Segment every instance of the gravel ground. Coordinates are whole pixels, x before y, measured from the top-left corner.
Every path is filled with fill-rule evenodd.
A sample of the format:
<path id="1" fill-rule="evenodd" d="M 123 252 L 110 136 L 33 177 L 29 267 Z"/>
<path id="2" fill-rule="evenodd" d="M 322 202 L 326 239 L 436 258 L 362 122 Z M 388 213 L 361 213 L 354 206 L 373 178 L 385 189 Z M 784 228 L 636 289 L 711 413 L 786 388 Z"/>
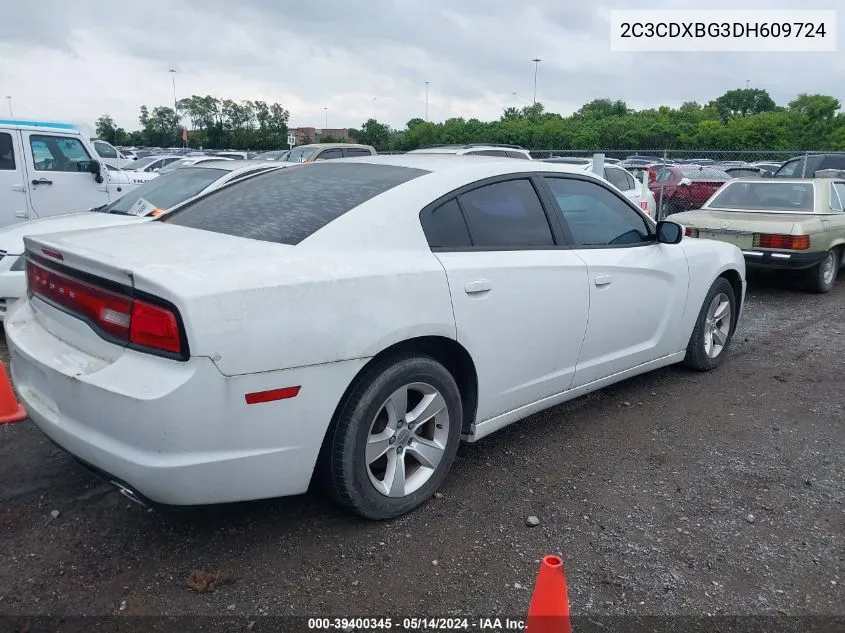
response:
<path id="1" fill-rule="evenodd" d="M 752 280 L 746 314 L 726 364 L 705 375 L 669 367 L 544 412 L 459 451 L 457 462 L 441 493 L 421 510 L 389 523 L 368 523 L 340 512 L 320 495 L 160 514 L 135 506 L 79 468 L 28 422 L 0 427 L 0 611 L 9 615 L 143 614 L 270 615 L 524 615 L 541 555 L 553 552 L 565 556 L 572 615 L 845 614 L 845 398 L 841 389 L 845 356 L 845 280 L 827 296 L 806 295 L 770 278 Z M 537 516 L 540 525 L 527 526 L 528 516 Z"/>

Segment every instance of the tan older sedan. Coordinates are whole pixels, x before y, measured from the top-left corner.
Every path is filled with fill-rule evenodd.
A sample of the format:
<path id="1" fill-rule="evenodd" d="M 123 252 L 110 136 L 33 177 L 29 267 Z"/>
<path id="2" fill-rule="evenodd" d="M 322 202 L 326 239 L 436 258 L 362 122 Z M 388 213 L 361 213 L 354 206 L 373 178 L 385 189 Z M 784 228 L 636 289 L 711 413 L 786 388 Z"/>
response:
<path id="1" fill-rule="evenodd" d="M 712 239 L 731 243 L 741 248 L 748 268 L 790 269 L 803 271 L 807 290 L 824 294 L 832 288 L 845 256 L 845 172 L 837 172 L 837 177 L 797 179 L 735 179 L 724 185 L 698 210 L 674 214 L 671 219 L 683 225 L 687 237 Z"/>

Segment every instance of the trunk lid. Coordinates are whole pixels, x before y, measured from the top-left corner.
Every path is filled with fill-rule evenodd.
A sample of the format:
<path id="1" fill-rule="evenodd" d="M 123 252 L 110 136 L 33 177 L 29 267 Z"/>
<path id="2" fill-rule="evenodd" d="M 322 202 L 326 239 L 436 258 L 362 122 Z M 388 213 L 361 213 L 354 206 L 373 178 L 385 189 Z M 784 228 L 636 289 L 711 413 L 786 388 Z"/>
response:
<path id="1" fill-rule="evenodd" d="M 282 278 L 300 275 L 303 268 L 293 265 L 297 259 L 291 246 L 259 241 L 152 221 L 125 226 L 24 237 L 26 251 L 38 264 L 75 279 L 80 279 L 99 287 L 138 297 L 148 296 L 173 306 L 179 314 L 188 337 L 188 347 L 194 351 L 190 343 L 194 321 L 207 320 L 210 305 L 215 317 L 237 319 L 238 305 L 225 299 L 246 290 L 278 284 Z M 93 355 L 108 358 L 122 352 L 120 345 L 108 343 L 86 321 L 39 299 L 31 302 L 43 327 L 59 338 Z"/>
<path id="2" fill-rule="evenodd" d="M 155 294 L 169 300 L 176 300 L 238 285 L 243 279 L 234 280 L 230 273 L 244 267 L 254 267 L 266 258 L 276 258 L 290 250 L 290 246 L 235 237 L 219 233 L 188 228 L 153 221 L 126 226 L 111 227 L 87 231 L 61 233 L 23 238 L 27 249 L 39 255 L 44 248 L 59 252 L 63 259 L 55 261 L 80 271 Z"/>
<path id="3" fill-rule="evenodd" d="M 811 213 L 772 213 L 700 209 L 693 211 L 675 214 L 670 219 L 687 227 L 700 229 L 746 233 L 788 234 L 793 235 L 805 234 L 816 225 L 821 226 L 821 221 Z"/>

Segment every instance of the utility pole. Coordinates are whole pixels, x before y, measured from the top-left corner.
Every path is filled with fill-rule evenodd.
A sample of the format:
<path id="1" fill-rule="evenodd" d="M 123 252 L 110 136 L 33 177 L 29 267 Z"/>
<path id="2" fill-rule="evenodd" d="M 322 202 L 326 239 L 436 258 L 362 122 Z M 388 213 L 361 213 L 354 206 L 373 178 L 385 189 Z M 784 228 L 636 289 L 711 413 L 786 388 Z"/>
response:
<path id="1" fill-rule="evenodd" d="M 539 63 L 543 60 L 536 58 L 532 60 L 535 64 L 534 83 L 534 87 L 533 102 L 535 106 L 536 104 L 537 80 L 537 75 Z"/>
<path id="2" fill-rule="evenodd" d="M 177 71 L 174 69 L 170 69 L 169 72 L 171 73 L 173 90 L 174 107 L 174 111 L 178 111 L 177 104 L 176 92 L 175 79 L 175 75 Z"/>

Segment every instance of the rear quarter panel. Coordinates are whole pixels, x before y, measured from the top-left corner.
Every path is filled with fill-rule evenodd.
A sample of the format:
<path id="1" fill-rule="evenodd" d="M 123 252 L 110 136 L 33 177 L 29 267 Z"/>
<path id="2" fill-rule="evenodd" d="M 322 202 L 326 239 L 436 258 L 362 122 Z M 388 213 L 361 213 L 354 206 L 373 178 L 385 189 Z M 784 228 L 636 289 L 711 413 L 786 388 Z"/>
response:
<path id="1" fill-rule="evenodd" d="M 222 373 L 230 376 L 372 357 L 392 344 L 420 336 L 456 337 L 450 294 L 443 268 L 431 253 L 375 254 L 334 252 L 318 260 L 287 260 L 281 269 L 267 263 L 243 278 L 272 279 L 272 284 L 235 287 L 194 297 L 177 303 L 184 321 L 192 356 L 210 356 Z M 137 286 L 155 294 L 158 290 L 156 280 L 143 278 L 143 271 L 136 278 Z"/>

